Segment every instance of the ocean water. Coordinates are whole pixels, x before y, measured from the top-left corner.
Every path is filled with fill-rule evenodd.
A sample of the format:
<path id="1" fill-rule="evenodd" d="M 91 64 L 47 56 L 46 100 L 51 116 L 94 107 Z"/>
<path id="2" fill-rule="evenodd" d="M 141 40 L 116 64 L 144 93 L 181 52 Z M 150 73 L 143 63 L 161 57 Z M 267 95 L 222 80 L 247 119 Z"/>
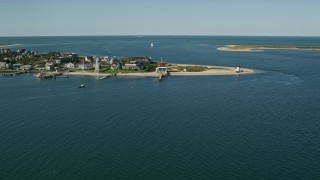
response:
<path id="1" fill-rule="evenodd" d="M 37 80 L 30 74 L 21 75 L 14 77 L 0 77 L 0 141 L 0 179 L 320 179 L 320 51 L 284 50 L 268 50 L 261 52 L 230 52 L 216 51 L 217 47 L 232 44 L 243 44 L 320 46 L 320 37 L 251 37 L 197 36 L 98 36 L 96 37 L 1 37 L 0 42 L 22 44 L 12 49 L 24 48 L 42 52 L 58 51 L 78 53 L 82 55 L 115 56 L 150 56 L 154 60 L 162 59 L 169 62 L 232 66 L 239 64 L 243 67 L 254 68 L 258 73 L 248 75 L 228 76 L 210 76 L 170 77 L 159 82 L 156 78 L 142 77 L 116 77 L 105 80 L 99 80 L 95 77 L 75 76 L 65 79 L 47 80 Z M 89 85 L 82 90 L 77 87 L 82 83 Z M 152 41 L 156 47 L 149 47 Z"/>

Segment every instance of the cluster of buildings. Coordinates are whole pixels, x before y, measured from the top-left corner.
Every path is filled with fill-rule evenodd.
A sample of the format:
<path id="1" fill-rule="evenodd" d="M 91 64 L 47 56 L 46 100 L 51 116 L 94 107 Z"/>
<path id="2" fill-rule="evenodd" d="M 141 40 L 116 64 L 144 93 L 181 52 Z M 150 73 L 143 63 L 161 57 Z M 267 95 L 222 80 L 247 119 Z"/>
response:
<path id="1" fill-rule="evenodd" d="M 68 70 L 79 69 L 81 70 L 98 69 L 103 65 L 108 66 L 113 70 L 140 70 L 144 69 L 146 63 L 152 61 L 150 57 L 139 57 L 121 58 L 100 57 L 90 56 L 80 57 L 74 53 L 62 53 L 58 52 L 42 53 L 35 52 L 24 49 L 13 51 L 9 49 L 0 49 L 0 69 L 6 69 L 29 70 L 33 69 L 38 70 Z M 32 59 L 30 58 L 36 59 L 35 63 L 30 63 L 30 61 L 23 61 L 26 59 Z"/>

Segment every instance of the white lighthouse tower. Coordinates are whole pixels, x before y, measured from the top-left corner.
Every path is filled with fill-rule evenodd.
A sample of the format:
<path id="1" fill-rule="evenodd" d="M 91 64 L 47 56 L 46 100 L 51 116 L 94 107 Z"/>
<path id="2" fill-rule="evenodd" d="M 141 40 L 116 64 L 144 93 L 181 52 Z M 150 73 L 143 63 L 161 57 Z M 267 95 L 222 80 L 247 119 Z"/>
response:
<path id="1" fill-rule="evenodd" d="M 235 67 L 235 72 L 240 73 L 241 72 L 240 67 L 240 65 L 237 65 L 236 69 Z"/>
<path id="2" fill-rule="evenodd" d="M 95 59 L 95 72 L 99 73 L 99 69 L 100 67 L 99 63 L 99 59 L 97 56 Z"/>

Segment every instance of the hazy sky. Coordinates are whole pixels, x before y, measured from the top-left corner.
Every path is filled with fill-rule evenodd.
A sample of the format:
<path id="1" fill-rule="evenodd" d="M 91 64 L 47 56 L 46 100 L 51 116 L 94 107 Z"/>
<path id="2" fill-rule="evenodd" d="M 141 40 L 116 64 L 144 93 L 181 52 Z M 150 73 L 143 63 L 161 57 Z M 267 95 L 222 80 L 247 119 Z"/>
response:
<path id="1" fill-rule="evenodd" d="M 55 35 L 264 35 L 279 36 L 283 35 L 290 36 L 320 36 L 320 0 L 49 0 L 0 0 L 0 36 L 32 36 Z"/>

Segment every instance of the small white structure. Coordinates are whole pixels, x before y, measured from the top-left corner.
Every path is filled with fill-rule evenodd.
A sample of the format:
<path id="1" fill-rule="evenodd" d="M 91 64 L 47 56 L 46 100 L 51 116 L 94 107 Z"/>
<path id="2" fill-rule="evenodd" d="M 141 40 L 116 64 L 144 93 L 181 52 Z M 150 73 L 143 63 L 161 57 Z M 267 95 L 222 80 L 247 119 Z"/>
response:
<path id="1" fill-rule="evenodd" d="M 167 68 L 165 63 L 159 63 L 157 69 L 156 67 L 156 72 L 159 73 L 164 74 L 162 75 L 167 75 L 168 71 L 168 68 Z"/>
<path id="2" fill-rule="evenodd" d="M 240 65 L 239 65 L 235 68 L 235 72 L 240 73 L 241 72 L 240 67 Z"/>

